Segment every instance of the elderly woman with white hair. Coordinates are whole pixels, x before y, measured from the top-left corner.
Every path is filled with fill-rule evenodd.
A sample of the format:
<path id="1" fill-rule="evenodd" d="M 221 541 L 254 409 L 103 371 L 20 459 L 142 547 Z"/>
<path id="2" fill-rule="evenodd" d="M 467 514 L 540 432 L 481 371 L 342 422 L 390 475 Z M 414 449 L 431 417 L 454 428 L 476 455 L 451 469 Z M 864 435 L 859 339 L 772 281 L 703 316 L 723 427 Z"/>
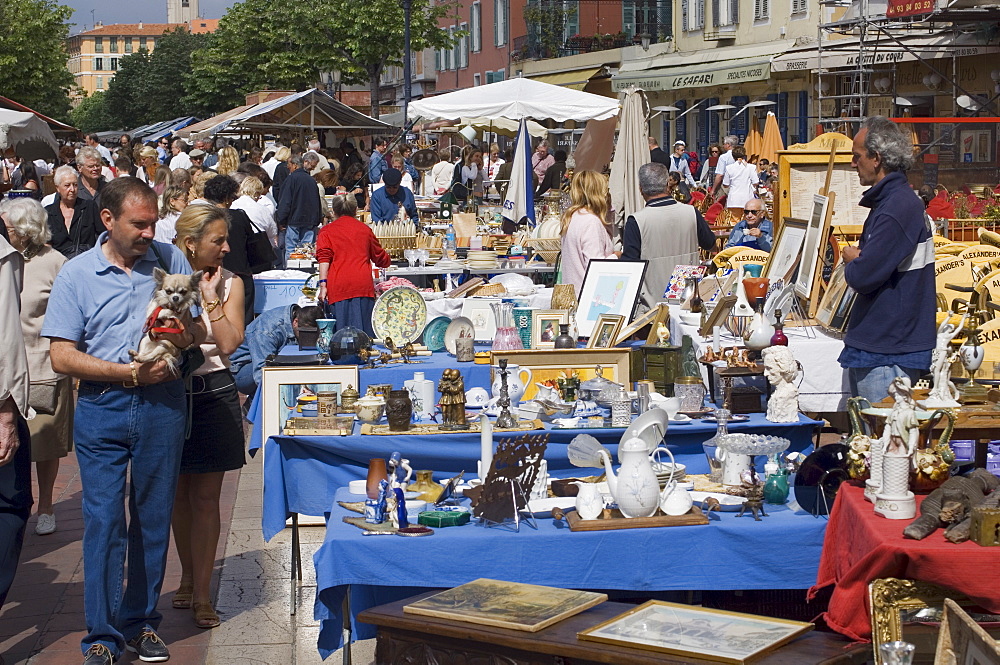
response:
<path id="1" fill-rule="evenodd" d="M 57 191 L 55 201 L 44 209 L 47 213 L 47 222 L 51 237 L 50 245 L 69 259 L 93 247 L 104 228 L 99 216 L 99 212 L 94 202 L 79 196 L 79 175 L 76 170 L 66 164 L 55 169 L 54 182 Z"/>
<path id="2" fill-rule="evenodd" d="M 53 281 L 67 258 L 47 244 L 51 236 L 44 207 L 29 197 L 0 202 L 0 217 L 4 221 L 12 246 L 24 256 L 24 268 L 20 315 L 31 381 L 29 402 L 36 412 L 36 417 L 28 422 L 31 435 L 31 456 L 36 465 L 38 483 L 37 504 L 38 520 L 34 531 L 39 535 L 52 534 L 56 528 L 53 506 L 53 490 L 61 459 L 71 451 L 74 413 L 71 377 L 55 374 L 51 366 L 48 340 L 40 336 Z"/>

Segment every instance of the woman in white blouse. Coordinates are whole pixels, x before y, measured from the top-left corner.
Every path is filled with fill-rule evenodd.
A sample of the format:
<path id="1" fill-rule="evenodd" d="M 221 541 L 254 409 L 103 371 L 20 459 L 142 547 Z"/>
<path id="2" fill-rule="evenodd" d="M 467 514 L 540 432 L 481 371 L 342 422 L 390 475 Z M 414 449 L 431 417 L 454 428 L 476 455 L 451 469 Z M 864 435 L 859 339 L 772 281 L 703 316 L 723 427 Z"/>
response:
<path id="1" fill-rule="evenodd" d="M 727 167 L 722 184 L 728 187 L 726 202 L 726 207 L 731 210 L 737 220 L 743 217 L 743 209 L 747 201 L 756 197 L 756 187 L 759 180 L 756 167 L 746 161 L 747 154 L 744 146 L 737 146 L 732 149 L 732 156 L 737 161 Z"/>

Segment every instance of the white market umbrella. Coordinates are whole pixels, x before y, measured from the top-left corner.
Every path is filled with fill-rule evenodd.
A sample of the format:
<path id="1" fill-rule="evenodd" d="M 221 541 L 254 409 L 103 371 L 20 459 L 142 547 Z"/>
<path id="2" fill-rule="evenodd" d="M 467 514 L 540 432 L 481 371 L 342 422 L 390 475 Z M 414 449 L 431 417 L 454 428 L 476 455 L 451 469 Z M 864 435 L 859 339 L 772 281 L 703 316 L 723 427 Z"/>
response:
<path id="1" fill-rule="evenodd" d="M 616 220 L 620 228 L 628 217 L 645 206 L 645 202 L 640 192 L 638 172 L 639 168 L 650 161 L 648 142 L 648 127 L 646 117 L 646 102 L 644 92 L 638 89 L 629 89 L 622 104 L 622 111 L 619 121 L 619 135 L 611 168 L 609 181 L 612 205 L 616 213 Z"/>
<path id="2" fill-rule="evenodd" d="M 520 128 L 520 122 L 506 118 L 468 117 L 463 116 L 458 123 L 462 126 L 470 126 L 478 132 L 491 132 L 510 137 L 515 137 Z M 545 138 L 549 132 L 547 128 L 536 122 L 529 120 L 527 124 L 529 134 L 536 138 Z"/>
<path id="3" fill-rule="evenodd" d="M 409 119 L 422 118 L 426 120 L 445 119 L 455 120 L 464 117 L 507 118 L 514 120 L 525 118 L 581 121 L 610 118 L 618 114 L 618 100 L 525 78 L 515 78 L 482 86 L 477 86 L 415 101 L 408 106 Z"/>
<path id="4" fill-rule="evenodd" d="M 49 160 L 56 158 L 58 154 L 58 145 L 54 134 L 46 122 L 31 112 L 0 109 L 0 151 L 11 147 L 19 157 L 28 161 L 34 161 L 38 159 Z"/>
<path id="5" fill-rule="evenodd" d="M 533 225 L 535 221 L 534 194 L 531 159 L 531 139 L 528 132 L 526 119 L 522 118 L 515 147 L 510 180 L 503 206 L 502 216 L 518 225 L 523 218 L 527 217 Z"/>

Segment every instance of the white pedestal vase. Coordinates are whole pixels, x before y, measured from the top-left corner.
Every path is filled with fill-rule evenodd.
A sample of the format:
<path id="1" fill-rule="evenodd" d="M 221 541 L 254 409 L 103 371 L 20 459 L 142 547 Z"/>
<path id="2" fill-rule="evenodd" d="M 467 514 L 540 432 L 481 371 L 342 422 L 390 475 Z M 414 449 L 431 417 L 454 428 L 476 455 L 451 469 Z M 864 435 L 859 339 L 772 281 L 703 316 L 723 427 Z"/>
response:
<path id="1" fill-rule="evenodd" d="M 914 494 L 909 489 L 909 479 L 911 464 L 911 457 L 887 454 L 883 458 L 883 471 L 882 486 L 875 498 L 875 505 L 874 512 L 888 519 L 900 520 L 905 519 L 914 519 L 916 511 Z"/>

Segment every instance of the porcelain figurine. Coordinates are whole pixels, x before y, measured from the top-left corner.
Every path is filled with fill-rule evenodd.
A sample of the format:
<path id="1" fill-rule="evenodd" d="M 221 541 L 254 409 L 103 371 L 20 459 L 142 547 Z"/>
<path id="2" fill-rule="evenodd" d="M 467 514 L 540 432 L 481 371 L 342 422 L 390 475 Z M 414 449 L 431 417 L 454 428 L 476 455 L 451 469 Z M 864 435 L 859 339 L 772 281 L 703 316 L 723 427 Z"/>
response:
<path id="1" fill-rule="evenodd" d="M 620 444 L 618 453 L 621 464 L 617 475 L 613 472 L 610 457 L 606 452 L 602 453 L 609 488 L 620 510 L 625 517 L 648 517 L 655 513 L 659 505 L 660 488 L 652 464 L 652 459 L 645 441 L 636 436 Z M 661 446 L 652 453 L 667 449 Z"/>
<path id="2" fill-rule="evenodd" d="M 598 484 L 579 481 L 573 483 L 578 487 L 578 493 L 576 499 L 575 505 L 577 512 L 581 519 L 588 520 L 597 519 L 601 514 L 604 508 L 604 501 L 598 489 Z"/>
<path id="3" fill-rule="evenodd" d="M 958 353 L 951 348 L 951 342 L 962 330 L 968 315 L 964 315 L 958 325 L 951 323 L 950 316 L 939 326 L 935 347 L 932 353 L 931 372 L 933 379 L 933 384 L 928 397 L 919 403 L 923 408 L 948 408 L 961 406 L 957 400 L 959 393 L 955 385 L 951 380 L 951 365 L 958 357 Z"/>
<path id="4" fill-rule="evenodd" d="M 895 377 L 890 385 L 888 394 L 895 399 L 895 403 L 886 420 L 883 436 L 882 473 L 879 489 L 875 497 L 875 513 L 890 519 L 912 519 L 916 513 L 915 498 L 909 487 L 910 473 L 919 439 L 919 425 L 909 377 Z"/>
<path id="5" fill-rule="evenodd" d="M 657 323 L 656 334 L 658 346 L 669 346 L 670 332 L 668 326 L 663 322 L 661 321 Z"/>
<path id="6" fill-rule="evenodd" d="M 773 387 L 773 392 L 768 400 L 766 416 L 767 420 L 778 423 L 787 423 L 798 422 L 798 391 L 795 384 L 799 374 L 799 365 L 789 348 L 785 346 L 772 346 L 764 349 L 762 353 L 764 365 L 764 374 Z"/>

